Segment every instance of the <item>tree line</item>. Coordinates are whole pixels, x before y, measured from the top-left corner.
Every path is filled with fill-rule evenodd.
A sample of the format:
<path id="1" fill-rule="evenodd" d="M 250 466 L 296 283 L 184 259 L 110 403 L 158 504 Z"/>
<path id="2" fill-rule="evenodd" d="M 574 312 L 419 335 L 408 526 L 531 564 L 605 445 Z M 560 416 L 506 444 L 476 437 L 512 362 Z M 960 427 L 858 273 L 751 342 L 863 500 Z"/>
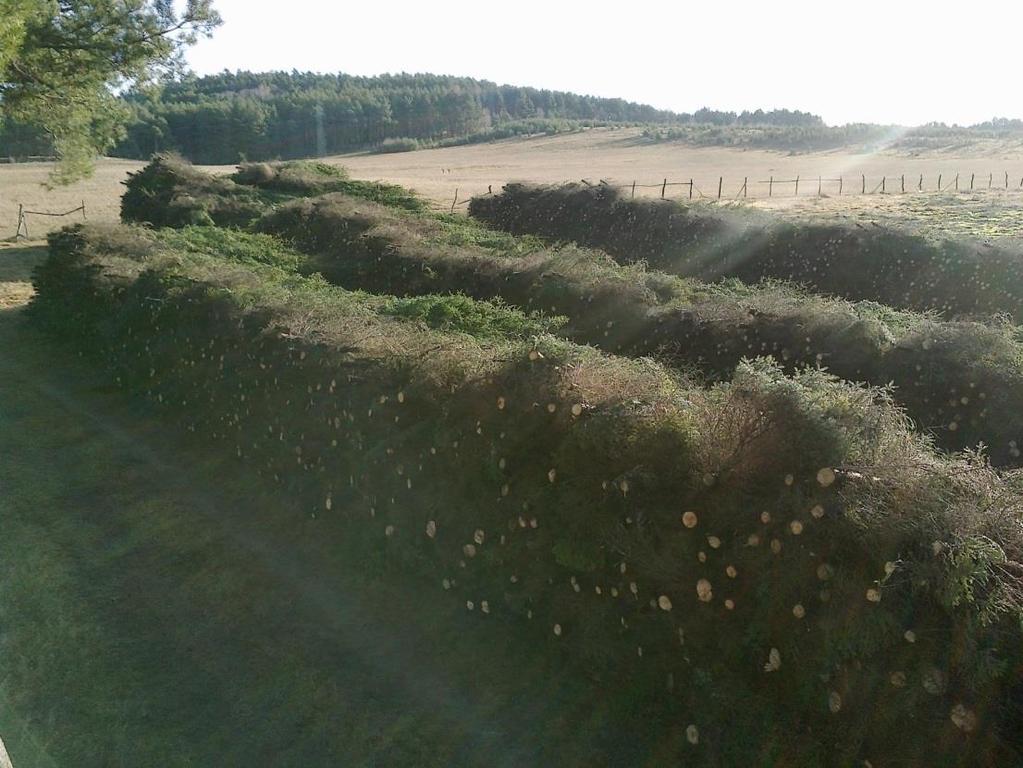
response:
<path id="1" fill-rule="evenodd" d="M 531 119 L 559 119 L 610 122 L 668 122 L 676 117 L 673 113 L 619 99 L 584 96 L 571 93 L 502 85 L 468 78 L 420 74 L 404 74 L 369 77 L 292 72 L 226 73 L 203 77 L 190 77 L 165 84 L 161 89 L 127 94 L 135 118 L 114 154 L 141 159 L 163 149 L 176 149 L 193 161 L 203 163 L 232 163 L 244 159 L 307 157 L 378 145 L 389 139 L 441 140 L 483 133 L 506 123 Z"/>
<path id="2" fill-rule="evenodd" d="M 199 77 L 186 75 L 125 93 L 121 100 L 131 114 L 111 155 L 142 160 L 159 151 L 175 150 L 196 163 L 227 164 L 244 160 L 309 157 L 374 146 L 386 150 L 488 139 L 531 132 L 555 133 L 573 126 L 628 124 L 659 125 L 704 124 L 720 126 L 757 124 L 823 126 L 822 118 L 805 112 L 782 110 L 734 113 L 703 109 L 691 114 L 671 112 L 617 98 L 605 98 L 560 91 L 505 85 L 471 78 L 421 74 L 397 74 L 372 77 L 294 72 L 253 73 L 240 71 Z M 0 125 L 0 155 L 18 156 L 47 154 L 48 137 L 10 118 Z"/>

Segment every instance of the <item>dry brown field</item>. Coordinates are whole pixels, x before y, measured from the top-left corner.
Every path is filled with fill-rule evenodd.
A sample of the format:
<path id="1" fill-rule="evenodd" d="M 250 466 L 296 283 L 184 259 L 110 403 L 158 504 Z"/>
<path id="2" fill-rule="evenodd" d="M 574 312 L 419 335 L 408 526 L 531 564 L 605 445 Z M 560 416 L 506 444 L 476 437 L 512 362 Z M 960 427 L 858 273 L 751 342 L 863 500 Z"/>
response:
<path id="1" fill-rule="evenodd" d="M 748 177 L 750 198 L 767 198 L 769 189 L 760 180 L 801 178 L 800 199 L 816 197 L 818 177 L 845 179 L 843 191 L 848 198 L 861 190 L 861 174 L 866 174 L 868 191 L 879 185 L 883 176 L 888 176 L 886 191 L 898 189 L 898 178 L 905 174 L 908 188 L 915 189 L 921 173 L 925 175 L 925 189 L 933 191 L 940 173 L 944 188 L 959 171 L 961 190 L 967 188 L 971 172 L 976 174 L 978 187 L 987 185 L 989 173 L 1004 186 L 1004 172 L 1010 173 L 1010 185 L 1018 191 L 1023 177 L 1023 151 L 1018 147 L 995 148 L 986 146 L 959 153 L 935 152 L 911 156 L 888 153 L 861 154 L 846 150 L 801 154 L 643 142 L 637 129 L 595 130 L 562 136 L 512 139 L 492 143 L 385 155 L 361 154 L 337 156 L 329 160 L 347 166 L 356 177 L 386 180 L 415 188 L 432 199 L 450 204 L 457 186 L 460 198 L 482 193 L 509 181 L 553 182 L 602 179 L 629 186 L 634 181 L 655 186 L 637 189 L 637 194 L 660 196 L 660 182 L 695 182 L 694 199 L 716 198 L 719 178 L 724 177 L 723 198 L 733 198 Z M 776 203 L 791 198 L 795 185 L 777 183 L 774 188 Z M 688 197 L 688 187 L 668 187 L 672 197 Z M 837 196 L 838 183 L 824 183 L 822 192 Z"/>
<path id="2" fill-rule="evenodd" d="M 799 154 L 712 147 L 644 143 L 637 129 L 596 129 L 577 134 L 505 140 L 493 143 L 393 154 L 360 153 L 330 157 L 326 161 L 347 167 L 355 178 L 385 181 L 411 187 L 442 208 L 451 207 L 457 189 L 459 202 L 512 181 L 552 183 L 585 179 L 595 184 L 602 180 L 623 185 L 694 181 L 694 200 L 716 202 L 718 179 L 723 177 L 722 203 L 733 204 L 745 178 L 749 178 L 747 204 L 797 215 L 846 217 L 880 222 L 898 221 L 944 234 L 965 234 L 990 238 L 1023 236 L 1023 150 L 1018 146 L 981 145 L 954 151 L 904 155 L 888 152 L 866 154 L 847 150 Z M 50 167 L 46 164 L 0 166 L 0 240 L 14 236 L 19 202 L 32 210 L 59 211 L 77 207 L 84 199 L 90 220 L 116 220 L 123 179 L 141 163 L 113 159 L 101 161 L 93 178 L 67 188 L 48 190 L 43 186 Z M 68 220 L 29 217 L 30 236 L 37 238 Z M 795 197 L 792 183 L 777 183 L 769 199 L 764 179 L 787 180 L 800 176 L 800 196 Z M 946 188 L 959 173 L 960 192 L 934 192 L 939 173 Z M 886 194 L 860 194 L 864 174 L 868 191 L 875 190 L 886 176 Z M 688 200 L 688 187 L 668 187 L 669 196 Z M 637 187 L 637 195 L 660 196 L 660 186 Z M 818 196 L 818 177 L 831 179 L 844 178 L 841 197 L 836 182 L 823 182 Z M 921 173 L 924 177 L 925 193 L 915 192 Z M 968 193 L 970 174 L 975 174 L 975 192 Z M 901 194 L 901 176 L 906 176 L 907 194 Z M 220 166 L 210 169 L 226 173 L 232 167 Z M 1004 190 L 1005 173 L 1009 174 L 1010 190 Z M 991 175 L 996 189 L 986 190 Z"/>

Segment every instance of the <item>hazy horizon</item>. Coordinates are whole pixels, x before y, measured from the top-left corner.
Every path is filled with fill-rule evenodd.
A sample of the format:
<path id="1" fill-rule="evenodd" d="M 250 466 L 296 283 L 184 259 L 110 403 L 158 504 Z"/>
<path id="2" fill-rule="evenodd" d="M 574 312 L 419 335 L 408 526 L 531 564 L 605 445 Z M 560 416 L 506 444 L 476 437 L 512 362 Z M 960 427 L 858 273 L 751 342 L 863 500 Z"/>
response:
<path id="1" fill-rule="evenodd" d="M 1023 106 L 1015 99 L 1009 55 L 1023 10 L 988 0 L 975 1 L 970 15 L 956 15 L 918 0 L 896 4 L 871 0 L 839 8 L 798 0 L 753 5 L 742 2 L 725 7 L 684 7 L 676 3 L 648 3 L 632 14 L 574 2 L 554 4 L 523 0 L 511 16 L 475 11 L 470 16 L 439 13 L 431 7 L 403 2 L 356 8 L 331 7 L 315 0 L 291 0 L 286 15 L 265 0 L 215 0 L 225 22 L 210 41 L 202 41 L 188 52 L 187 62 L 198 75 L 226 70 L 339 72 L 367 76 L 406 71 L 465 76 L 501 83 L 619 98 L 677 112 L 692 112 L 703 107 L 735 111 L 783 108 L 818 113 L 829 125 L 859 122 L 913 126 L 934 121 L 967 125 L 998 117 L 1023 118 Z M 969 53 L 983 59 L 983 74 L 969 62 Z"/>

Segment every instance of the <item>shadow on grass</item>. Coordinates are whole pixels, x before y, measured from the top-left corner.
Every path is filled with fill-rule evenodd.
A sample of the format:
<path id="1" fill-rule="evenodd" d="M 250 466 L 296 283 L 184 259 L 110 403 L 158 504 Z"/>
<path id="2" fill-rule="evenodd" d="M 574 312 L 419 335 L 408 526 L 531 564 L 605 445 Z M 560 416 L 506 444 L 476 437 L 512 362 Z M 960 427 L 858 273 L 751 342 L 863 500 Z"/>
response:
<path id="1" fill-rule="evenodd" d="M 15 766 L 206 765 L 481 766 L 643 764 L 649 747 L 621 737 L 617 725 L 635 719 L 643 704 L 603 697 L 559 655 L 531 644 L 521 631 L 493 616 L 481 621 L 439 588 L 394 571 L 381 552 L 357 552 L 345 544 L 348 513 L 314 517 L 239 463 L 199 442 L 175 438 L 151 408 L 118 395 L 103 394 L 106 378 L 27 325 L 19 310 L 0 310 L 0 482 L 4 528 L 0 542 L 0 728 Z"/>
<path id="2" fill-rule="evenodd" d="M 31 282 L 32 270 L 45 259 L 47 251 L 45 244 L 40 243 L 27 245 L 18 244 L 0 243 L 0 283 L 7 282 Z"/>

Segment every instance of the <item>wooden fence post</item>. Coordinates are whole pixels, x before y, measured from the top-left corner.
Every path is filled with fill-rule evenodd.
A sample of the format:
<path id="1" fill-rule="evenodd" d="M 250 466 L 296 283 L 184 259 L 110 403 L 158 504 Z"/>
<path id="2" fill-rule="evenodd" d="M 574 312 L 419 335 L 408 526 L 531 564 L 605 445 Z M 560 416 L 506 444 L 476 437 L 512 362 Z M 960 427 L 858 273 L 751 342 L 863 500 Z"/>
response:
<path id="1" fill-rule="evenodd" d="M 800 177 L 797 174 L 795 181 L 795 196 L 799 197 L 798 196 L 798 190 Z"/>
<path id="2" fill-rule="evenodd" d="M 81 209 L 83 221 L 87 221 L 86 210 L 86 204 L 84 200 L 85 199 L 82 200 Z"/>
<path id="3" fill-rule="evenodd" d="M 843 195 L 842 194 L 844 182 L 843 183 L 843 178 L 844 177 L 840 176 L 839 181 L 839 196 Z"/>
<path id="4" fill-rule="evenodd" d="M 990 190 L 992 187 L 993 177 L 993 173 L 989 173 L 989 182 L 988 189 Z"/>
<path id="5" fill-rule="evenodd" d="M 942 174 L 939 173 L 938 179 L 937 190 L 940 192 L 942 188 L 941 183 L 942 178 Z"/>
<path id="6" fill-rule="evenodd" d="M 661 194 L 661 198 L 664 199 L 665 195 L 667 182 L 667 178 L 666 177 L 663 181 Z"/>
<path id="7" fill-rule="evenodd" d="M 881 193 L 884 194 L 886 190 L 886 178 L 884 175 L 882 178 L 881 189 Z"/>
<path id="8" fill-rule="evenodd" d="M 689 199 L 691 200 L 693 196 L 693 192 L 694 182 L 692 178 L 691 177 L 689 184 L 690 188 L 689 193 Z"/>
<path id="9" fill-rule="evenodd" d="M 28 232 L 27 223 L 25 220 L 23 208 L 23 204 L 19 204 L 19 208 L 17 228 L 15 239 L 17 240 L 19 236 L 21 236 L 22 230 L 24 227 L 24 237 L 28 240 Z"/>
<path id="10" fill-rule="evenodd" d="M 1008 172 L 1005 172 L 1005 188 L 1008 189 Z"/>
<path id="11" fill-rule="evenodd" d="M 818 178 L 818 197 L 822 197 L 822 178 L 820 175 Z"/>
<path id="12" fill-rule="evenodd" d="M 918 191 L 922 191 L 923 189 L 923 174 L 921 174 L 919 180 L 918 187 Z"/>
<path id="13" fill-rule="evenodd" d="M 631 195 L 631 196 L 634 200 L 635 195 L 636 181 L 634 180 L 632 184 Z"/>
<path id="14" fill-rule="evenodd" d="M 720 200 L 722 192 L 723 178 L 724 177 L 719 177 L 719 182 L 718 193 L 717 198 Z"/>
<path id="15" fill-rule="evenodd" d="M 971 173 L 970 186 L 970 190 L 973 191 L 974 187 L 974 182 L 975 174 Z"/>
<path id="16" fill-rule="evenodd" d="M 744 182 L 742 190 L 744 200 L 747 196 L 747 193 L 748 177 L 744 177 Z"/>
<path id="17" fill-rule="evenodd" d="M 901 192 L 904 193 L 905 191 L 905 177 L 904 173 L 901 177 Z"/>
<path id="18" fill-rule="evenodd" d="M 769 196 L 770 198 L 773 194 L 773 176 L 771 176 L 769 180 Z"/>
<path id="19" fill-rule="evenodd" d="M 453 214 L 455 210 L 456 205 L 457 205 L 459 189 L 457 187 L 455 193 L 451 208 L 451 213 Z"/>
<path id="20" fill-rule="evenodd" d="M 862 194 L 865 194 L 866 189 L 865 174 L 863 174 L 862 177 Z"/>
<path id="21" fill-rule="evenodd" d="M 955 177 L 955 191 L 959 192 L 959 174 L 957 173 Z"/>

